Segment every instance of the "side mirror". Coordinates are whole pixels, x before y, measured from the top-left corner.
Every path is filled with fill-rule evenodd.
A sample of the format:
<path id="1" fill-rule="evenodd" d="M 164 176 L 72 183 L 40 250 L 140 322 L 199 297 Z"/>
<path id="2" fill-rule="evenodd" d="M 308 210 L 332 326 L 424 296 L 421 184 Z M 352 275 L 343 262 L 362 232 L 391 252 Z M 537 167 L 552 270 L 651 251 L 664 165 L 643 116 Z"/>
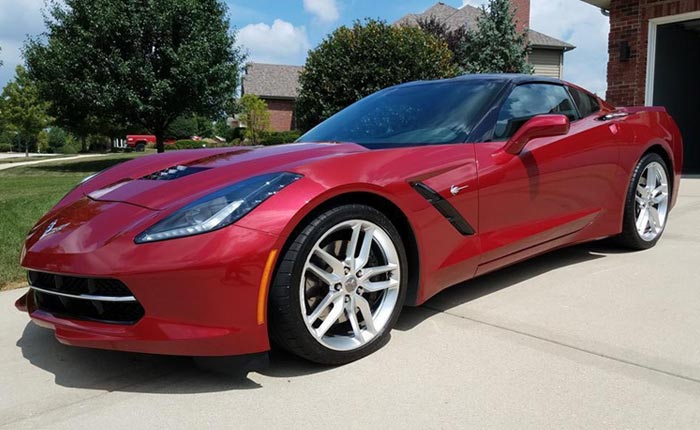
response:
<path id="1" fill-rule="evenodd" d="M 503 149 L 504 152 L 514 155 L 518 155 L 529 141 L 536 138 L 558 136 L 563 135 L 568 133 L 570 126 L 570 122 L 567 116 L 559 114 L 546 114 L 533 117 L 520 127 L 516 132 L 506 143 Z"/>

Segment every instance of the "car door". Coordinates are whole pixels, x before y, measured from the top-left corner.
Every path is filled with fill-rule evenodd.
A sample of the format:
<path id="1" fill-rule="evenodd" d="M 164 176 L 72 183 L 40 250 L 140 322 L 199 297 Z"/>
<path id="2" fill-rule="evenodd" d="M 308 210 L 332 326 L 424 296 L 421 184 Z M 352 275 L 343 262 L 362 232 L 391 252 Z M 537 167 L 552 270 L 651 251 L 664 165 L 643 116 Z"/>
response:
<path id="1" fill-rule="evenodd" d="M 618 152 L 615 145 L 615 137 L 610 129 L 592 127 L 593 118 L 581 118 L 567 90 L 563 85 L 552 83 L 526 83 L 514 87 L 502 106 L 493 130 L 493 141 L 475 145 L 479 186 L 479 233 L 482 252 L 478 273 L 489 271 L 547 249 L 548 242 L 552 247 L 561 244 L 562 240 L 586 227 L 599 217 L 611 199 L 611 184 L 617 171 Z M 528 142 L 520 154 L 514 155 L 503 153 L 504 143 L 528 120 L 537 114 L 565 114 L 571 122 L 569 133 L 560 136 L 537 138 Z"/>

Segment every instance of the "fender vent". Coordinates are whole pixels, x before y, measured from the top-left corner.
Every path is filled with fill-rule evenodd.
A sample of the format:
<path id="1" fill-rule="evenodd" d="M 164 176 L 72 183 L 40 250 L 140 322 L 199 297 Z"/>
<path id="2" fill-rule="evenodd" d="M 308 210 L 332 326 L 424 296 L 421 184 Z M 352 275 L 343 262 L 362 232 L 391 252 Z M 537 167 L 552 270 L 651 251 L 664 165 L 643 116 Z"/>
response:
<path id="1" fill-rule="evenodd" d="M 425 184 L 420 182 L 415 182 L 410 185 L 433 206 L 439 213 L 444 216 L 456 230 L 463 235 L 471 235 L 475 234 L 475 230 L 472 227 L 453 206 L 438 193 L 434 190 Z"/>

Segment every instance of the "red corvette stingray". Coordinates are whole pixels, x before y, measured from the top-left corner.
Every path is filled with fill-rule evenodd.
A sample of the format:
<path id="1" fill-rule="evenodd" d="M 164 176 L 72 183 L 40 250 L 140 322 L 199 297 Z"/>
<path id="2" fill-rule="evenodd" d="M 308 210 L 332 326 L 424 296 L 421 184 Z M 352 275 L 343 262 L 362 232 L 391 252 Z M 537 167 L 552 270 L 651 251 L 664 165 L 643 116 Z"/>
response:
<path id="1" fill-rule="evenodd" d="M 178 151 L 139 158 L 99 173 L 81 183 L 36 224 L 27 237 L 21 263 L 28 271 L 30 291 L 16 303 L 39 325 L 53 328 L 59 341 L 70 345 L 150 353 L 201 356 L 224 356 L 267 352 L 271 342 L 312 361 L 337 364 L 353 361 L 381 347 L 404 305 L 417 305 L 449 286 L 561 246 L 615 236 L 621 245 L 633 249 L 649 248 L 659 240 L 678 192 L 683 148 L 678 128 L 662 107 L 615 108 L 580 88 L 555 79 L 518 75 L 471 75 L 448 80 L 410 83 L 382 90 L 345 109 L 302 136 L 296 144 L 273 147 Z"/>

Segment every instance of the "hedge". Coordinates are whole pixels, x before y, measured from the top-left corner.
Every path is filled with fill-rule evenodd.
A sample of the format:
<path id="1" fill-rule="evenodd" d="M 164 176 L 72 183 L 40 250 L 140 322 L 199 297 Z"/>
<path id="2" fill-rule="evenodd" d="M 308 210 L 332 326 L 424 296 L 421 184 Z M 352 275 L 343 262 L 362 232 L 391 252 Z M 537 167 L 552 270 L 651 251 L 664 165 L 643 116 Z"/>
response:
<path id="1" fill-rule="evenodd" d="M 191 149 L 197 149 L 206 148 L 207 146 L 206 142 L 201 141 L 187 140 L 179 140 L 172 144 L 165 144 L 164 147 L 165 150 L 170 150 Z"/>
<path id="2" fill-rule="evenodd" d="M 272 132 L 268 132 L 264 133 L 260 140 L 260 144 L 265 145 L 275 145 L 279 144 L 292 143 L 298 139 L 302 133 L 296 130 L 292 130 L 290 131 Z"/>

